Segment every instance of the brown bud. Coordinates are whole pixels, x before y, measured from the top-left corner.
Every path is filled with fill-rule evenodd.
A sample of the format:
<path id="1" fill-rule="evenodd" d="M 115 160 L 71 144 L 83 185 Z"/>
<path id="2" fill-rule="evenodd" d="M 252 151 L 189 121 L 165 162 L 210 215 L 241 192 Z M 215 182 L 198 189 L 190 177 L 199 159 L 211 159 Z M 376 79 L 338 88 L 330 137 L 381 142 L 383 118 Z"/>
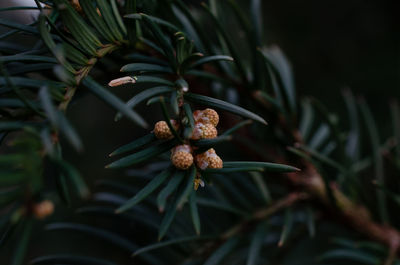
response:
<path id="1" fill-rule="evenodd" d="M 203 111 L 201 110 L 195 110 L 193 113 L 193 118 L 195 122 L 195 123 L 200 122 L 201 122 L 201 119 L 203 115 Z"/>
<path id="2" fill-rule="evenodd" d="M 215 127 L 218 125 L 219 121 L 219 117 L 218 113 L 215 110 L 208 108 L 204 110 L 196 110 L 193 114 L 193 115 L 195 122 L 200 122 L 204 124 L 210 123 L 211 124 Z"/>
<path id="3" fill-rule="evenodd" d="M 219 117 L 218 113 L 215 110 L 208 108 L 203 111 L 203 115 L 215 128 L 218 125 L 219 121 Z"/>
<path id="4" fill-rule="evenodd" d="M 200 169 L 213 168 L 221 168 L 223 167 L 223 163 L 222 159 L 218 156 L 213 148 L 210 149 L 203 153 L 196 155 L 195 160 L 196 164 Z"/>
<path id="5" fill-rule="evenodd" d="M 69 1 L 71 5 L 77 12 L 82 13 L 82 7 L 80 5 L 79 0 L 71 0 Z"/>
<path id="6" fill-rule="evenodd" d="M 172 149 L 171 160 L 172 164 L 177 168 L 183 170 L 185 170 L 192 166 L 193 162 L 193 157 L 191 153 L 191 147 L 188 145 L 179 145 Z"/>
<path id="7" fill-rule="evenodd" d="M 217 137 L 218 132 L 217 131 L 217 130 L 212 124 L 208 123 L 204 124 L 200 122 L 195 124 L 195 127 L 193 131 L 191 139 L 195 140 L 202 139 L 209 139 Z"/>
<path id="8" fill-rule="evenodd" d="M 216 154 L 213 156 L 209 157 L 209 163 L 208 168 L 212 168 L 217 169 L 223 168 L 223 162 L 221 158 L 217 155 Z"/>
<path id="9" fill-rule="evenodd" d="M 160 121 L 156 123 L 154 127 L 154 133 L 157 139 L 168 139 L 173 138 L 173 135 L 171 131 L 168 126 L 167 122 L 163 121 Z M 175 120 L 171 120 L 171 122 L 173 126 L 175 129 L 176 131 L 178 128 L 178 124 Z"/>
<path id="10" fill-rule="evenodd" d="M 35 217 L 39 219 L 43 219 L 51 215 L 54 211 L 54 205 L 52 201 L 48 200 L 44 200 L 44 201 L 38 203 L 33 206 L 33 213 Z"/>

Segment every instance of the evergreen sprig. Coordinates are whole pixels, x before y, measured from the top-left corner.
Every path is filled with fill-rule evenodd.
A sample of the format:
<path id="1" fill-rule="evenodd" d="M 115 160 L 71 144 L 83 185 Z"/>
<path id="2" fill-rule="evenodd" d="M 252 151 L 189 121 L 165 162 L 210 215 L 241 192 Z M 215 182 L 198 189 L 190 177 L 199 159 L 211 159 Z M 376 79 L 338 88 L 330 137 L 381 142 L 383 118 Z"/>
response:
<path id="1" fill-rule="evenodd" d="M 182 0 L 164 1 L 36 0 L 37 7 L 0 8 L 0 12 L 32 9 L 40 12 L 34 23 L 27 25 L 4 19 L 0 21 L 9 31 L 0 36 L 0 142 L 5 153 L 0 157 L 0 203 L 2 214 L 0 221 L 0 251 L 13 249 L 6 262 L 17 265 L 29 262 L 33 264 L 115 264 L 119 261 L 98 253 L 94 256 L 65 253 L 28 257 L 29 243 L 38 233 L 32 228 L 64 205 L 76 209 L 77 221 L 56 220 L 45 227 L 47 231 L 72 231 L 95 243 L 100 239 L 130 258 L 139 259 L 141 264 L 259 264 L 279 262 L 293 248 L 297 240 L 306 238 L 303 230 L 308 230 L 311 237 L 318 236 L 320 215 L 326 209 L 336 214 L 358 231 L 357 235 L 347 234 L 333 240 L 331 248 L 323 253 L 316 253 L 309 263 L 343 260 L 365 264 L 394 264 L 400 245 L 400 235 L 392 211 L 399 210 L 399 189 L 389 184 L 395 181 L 385 174 L 387 164 L 395 173 L 400 170 L 400 153 L 399 106 L 394 102 L 391 106 L 393 136 L 384 142 L 368 105 L 363 99 L 357 100 L 348 89 L 343 94 L 348 113 L 348 127 L 318 100 L 311 98 L 298 99 L 290 63 L 281 50 L 275 46 L 264 46 L 262 36 L 261 1 L 252 0 L 246 13 L 235 0 L 211 1 L 198 8 L 186 5 Z M 78 93 L 88 93 L 100 99 L 116 111 L 115 122 L 125 117 L 138 126 L 146 128 L 149 133 L 118 148 L 110 154 L 113 160 L 106 168 L 128 168 L 127 173 L 138 177 L 134 186 L 127 180 L 99 180 L 90 193 L 85 177 L 64 157 L 62 146 L 69 143 L 79 154 L 86 146 L 66 116 L 71 101 L 79 102 Z M 180 169 L 169 156 L 170 150 L 183 145 L 190 146 L 190 154 L 196 157 L 213 148 L 226 147 L 234 152 L 220 152 L 224 167 L 203 168 L 196 162 Z M 223 133 L 211 139 L 198 139 L 193 136 L 198 125 L 194 108 L 213 108 L 220 112 Z M 162 116 L 171 137 L 161 138 L 149 128 L 149 122 L 140 114 L 143 103 L 160 105 L 159 112 L 153 116 Z M 146 87 L 125 102 L 111 91 L 118 85 Z M 236 20 L 247 37 L 242 44 L 227 31 L 226 17 Z M 34 46 L 16 45 L 10 38 L 18 34 L 30 38 Z M 288 255 L 284 264 L 297 264 L 298 260 Z M 356 242 L 360 234 L 367 236 L 371 241 Z M 370 147 L 364 148 L 362 139 L 367 137 Z M 248 51 L 242 53 L 239 47 L 248 47 Z M 85 216 L 91 217 L 87 223 L 83 222 Z M 94 216 L 103 221 L 93 222 Z M 107 219 L 112 227 L 106 227 Z"/>

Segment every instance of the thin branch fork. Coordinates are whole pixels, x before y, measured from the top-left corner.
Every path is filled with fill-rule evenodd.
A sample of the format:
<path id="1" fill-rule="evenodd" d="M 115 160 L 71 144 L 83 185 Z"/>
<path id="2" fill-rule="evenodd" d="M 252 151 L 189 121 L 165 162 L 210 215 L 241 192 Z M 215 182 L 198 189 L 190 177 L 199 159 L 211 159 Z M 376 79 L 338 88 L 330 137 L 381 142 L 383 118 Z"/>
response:
<path id="1" fill-rule="evenodd" d="M 277 201 L 269 206 L 261 209 L 252 214 L 249 218 L 239 223 L 228 230 L 222 234 L 219 238 L 220 241 L 224 241 L 238 234 L 243 231 L 252 223 L 262 221 L 274 214 L 284 209 L 289 207 L 299 201 L 309 198 L 309 195 L 303 192 L 292 192 L 282 199 Z"/>
<path id="2" fill-rule="evenodd" d="M 332 194 L 334 199 L 333 202 L 330 198 L 322 177 L 311 163 L 305 161 L 305 168 L 300 173 L 294 174 L 288 174 L 289 180 L 294 184 L 301 187 L 303 191 L 310 195 L 312 199 L 318 200 L 345 219 L 349 225 L 360 233 L 363 234 L 372 240 L 379 242 L 387 246 L 391 254 L 388 259 L 390 265 L 391 256 L 395 253 L 399 254 L 400 244 L 400 233 L 397 229 L 385 224 L 379 224 L 372 219 L 371 214 L 365 206 L 354 203 L 334 185 L 331 185 Z"/>
<path id="3" fill-rule="evenodd" d="M 238 223 L 223 233 L 217 238 L 206 244 L 202 248 L 197 251 L 190 257 L 187 260 L 191 259 L 195 256 L 209 256 L 209 254 L 219 246 L 229 239 L 240 234 L 240 233 L 244 232 L 252 225 L 259 222 L 264 221 L 269 217 L 274 214 L 291 206 L 296 203 L 307 199 L 311 196 L 304 192 L 292 192 L 285 197 L 277 201 L 266 207 L 260 209 L 256 211 L 247 218 Z"/>

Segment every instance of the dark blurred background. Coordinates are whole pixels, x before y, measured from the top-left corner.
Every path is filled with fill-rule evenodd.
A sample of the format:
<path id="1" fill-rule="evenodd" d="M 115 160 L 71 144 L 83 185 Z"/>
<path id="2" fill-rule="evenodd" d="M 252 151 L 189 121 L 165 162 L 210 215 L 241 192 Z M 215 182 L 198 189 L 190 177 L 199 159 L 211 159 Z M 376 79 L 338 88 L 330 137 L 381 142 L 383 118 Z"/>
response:
<path id="1" fill-rule="evenodd" d="M 390 98 L 400 98 L 399 84 L 400 65 L 399 42 L 399 31 L 400 19 L 398 12 L 400 6 L 398 1 L 349 0 L 327 1 L 310 0 L 306 1 L 297 1 L 283 0 L 281 1 L 263 1 L 264 7 L 264 13 L 265 37 L 268 44 L 275 43 L 279 45 L 287 55 L 293 66 L 298 90 L 301 95 L 311 95 L 318 98 L 333 109 L 341 100 L 340 90 L 344 87 L 350 87 L 355 93 L 364 95 L 379 117 L 388 117 L 388 110 L 387 103 Z"/>
<path id="2" fill-rule="evenodd" d="M 382 107 L 389 98 L 398 98 L 400 94 L 399 85 L 400 63 L 399 45 L 400 31 L 399 1 L 377 0 L 349 0 L 321 1 L 315 0 L 301 1 L 285 0 L 277 1 L 263 0 L 264 43 L 269 45 L 276 44 L 284 51 L 292 63 L 295 75 L 297 88 L 301 95 L 312 95 L 333 106 L 336 100 L 340 98 L 340 88 L 349 87 L 357 93 L 362 94 Z M 8 14 L 1 12 L 2 19 L 12 17 L 26 23 L 31 22 L 34 14 L 23 14 L 19 11 L 13 11 Z M 0 8 L 12 5 L 34 5 L 32 0 L 0 0 Z M 243 7 L 248 6 L 248 1 L 240 1 Z M 193 0 L 189 2 L 196 4 L 204 1 Z"/>

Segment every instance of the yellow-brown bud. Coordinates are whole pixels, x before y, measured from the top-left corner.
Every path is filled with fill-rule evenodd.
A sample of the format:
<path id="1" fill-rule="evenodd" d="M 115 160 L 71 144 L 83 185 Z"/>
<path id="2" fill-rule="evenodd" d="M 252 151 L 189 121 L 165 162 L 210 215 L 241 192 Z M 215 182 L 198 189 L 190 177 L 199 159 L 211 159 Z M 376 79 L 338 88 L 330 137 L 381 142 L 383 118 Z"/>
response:
<path id="1" fill-rule="evenodd" d="M 199 186 L 204 187 L 204 181 L 200 178 L 195 178 L 194 183 L 194 190 L 198 190 L 198 188 Z"/>
<path id="2" fill-rule="evenodd" d="M 215 110 L 208 108 L 204 110 L 196 110 L 193 114 L 195 122 L 200 122 L 204 124 L 210 123 L 211 124 L 215 127 L 218 125 L 219 121 L 219 117 L 218 113 Z"/>
<path id="3" fill-rule="evenodd" d="M 154 127 L 154 133 L 157 139 L 168 139 L 173 138 L 173 135 L 171 131 L 168 126 L 167 122 L 163 121 L 160 121 L 156 123 Z M 175 129 L 176 131 L 178 128 L 178 124 L 175 120 L 171 120 L 171 123 L 172 125 Z"/>
<path id="4" fill-rule="evenodd" d="M 179 145 L 172 149 L 171 160 L 172 164 L 177 168 L 183 170 L 185 170 L 192 166 L 193 162 L 193 156 L 191 153 L 191 147 L 188 145 Z"/>
<path id="5" fill-rule="evenodd" d="M 196 164 L 199 168 L 203 170 L 207 168 L 221 168 L 223 167 L 223 163 L 222 159 L 218 156 L 213 148 L 210 149 L 203 153 L 196 155 L 195 160 Z"/>
<path id="6" fill-rule="evenodd" d="M 218 125 L 219 121 L 219 117 L 218 113 L 215 110 L 208 108 L 203 111 L 203 115 L 212 125 L 216 127 Z"/>
<path id="7" fill-rule="evenodd" d="M 35 217 L 39 219 L 43 219 L 51 215 L 54 211 L 54 205 L 52 201 L 48 200 L 45 200 L 41 202 L 34 205 L 33 208 L 33 213 Z"/>
<path id="8" fill-rule="evenodd" d="M 195 127 L 193 131 L 191 139 L 195 140 L 204 139 L 211 139 L 217 137 L 218 132 L 217 131 L 217 130 L 212 124 L 208 123 L 204 124 L 200 122 L 195 124 Z"/>
<path id="9" fill-rule="evenodd" d="M 221 158 L 217 155 L 215 155 L 208 158 L 209 163 L 208 168 L 212 168 L 217 169 L 223 168 L 223 162 Z"/>
<path id="10" fill-rule="evenodd" d="M 81 13 L 82 11 L 82 6 L 81 8 L 80 4 L 78 0 L 71 0 L 69 1 L 71 5 L 77 12 Z"/>

